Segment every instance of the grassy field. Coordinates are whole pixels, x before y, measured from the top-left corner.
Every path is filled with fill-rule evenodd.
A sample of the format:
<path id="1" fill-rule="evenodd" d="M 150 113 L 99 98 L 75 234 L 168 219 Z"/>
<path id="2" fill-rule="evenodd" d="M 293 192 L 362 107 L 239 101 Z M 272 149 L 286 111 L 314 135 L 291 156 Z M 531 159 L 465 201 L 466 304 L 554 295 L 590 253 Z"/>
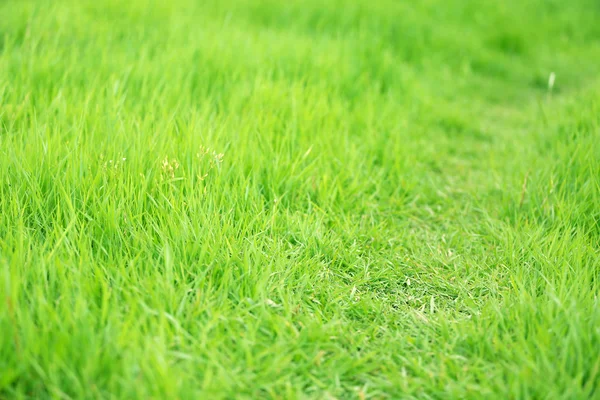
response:
<path id="1" fill-rule="evenodd" d="M 600 397 L 600 6 L 596 0 L 441 1 L 349 0 L 171 0 L 0 0 L 0 398 L 82 399 L 309 398 L 365 399 L 434 398 L 580 399 Z"/>

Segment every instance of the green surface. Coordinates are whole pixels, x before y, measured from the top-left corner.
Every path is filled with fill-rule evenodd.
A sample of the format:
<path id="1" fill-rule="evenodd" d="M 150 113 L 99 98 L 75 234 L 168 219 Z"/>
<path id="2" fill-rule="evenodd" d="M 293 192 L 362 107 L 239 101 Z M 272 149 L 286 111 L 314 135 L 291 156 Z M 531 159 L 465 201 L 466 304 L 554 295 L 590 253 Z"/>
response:
<path id="1" fill-rule="evenodd" d="M 447 398 L 579 399 L 600 397 L 600 9 L 598 1 L 358 0 L 229 1 L 1 0 L 0 11 L 0 398 L 121 398 L 125 399 L 312 398 L 322 399 Z"/>

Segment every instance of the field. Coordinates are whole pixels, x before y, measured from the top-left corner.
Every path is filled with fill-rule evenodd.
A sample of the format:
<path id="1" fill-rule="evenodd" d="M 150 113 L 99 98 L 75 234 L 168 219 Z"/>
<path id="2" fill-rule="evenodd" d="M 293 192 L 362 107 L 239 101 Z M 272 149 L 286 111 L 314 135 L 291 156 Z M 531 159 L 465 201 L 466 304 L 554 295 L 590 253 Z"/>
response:
<path id="1" fill-rule="evenodd" d="M 600 6 L 596 0 L 445 0 L 204 0 L 0 0 L 0 399 L 258 399 L 480 399 L 600 399 Z"/>

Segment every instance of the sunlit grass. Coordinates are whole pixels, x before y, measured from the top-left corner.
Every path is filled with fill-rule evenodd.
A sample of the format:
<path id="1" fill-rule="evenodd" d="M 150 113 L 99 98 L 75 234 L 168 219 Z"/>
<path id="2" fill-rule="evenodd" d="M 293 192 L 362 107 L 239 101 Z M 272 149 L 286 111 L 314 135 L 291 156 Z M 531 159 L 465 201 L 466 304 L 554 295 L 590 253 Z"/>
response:
<path id="1" fill-rule="evenodd" d="M 593 398 L 600 395 L 600 313 L 598 277 L 600 270 L 600 8 L 593 0 L 488 2 L 427 0 L 418 2 L 376 1 L 84 1 L 8 0 L 0 3 L 0 398 Z"/>

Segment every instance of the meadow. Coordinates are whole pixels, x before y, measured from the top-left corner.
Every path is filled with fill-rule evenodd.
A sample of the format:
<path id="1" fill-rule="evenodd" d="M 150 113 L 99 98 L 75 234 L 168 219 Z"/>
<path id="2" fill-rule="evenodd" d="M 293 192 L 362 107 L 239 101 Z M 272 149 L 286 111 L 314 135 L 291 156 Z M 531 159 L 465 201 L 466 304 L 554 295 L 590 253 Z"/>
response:
<path id="1" fill-rule="evenodd" d="M 0 399 L 499 399 L 600 399 L 600 6 L 596 0 L 418 0 L 130 0 L 0 0 Z"/>

